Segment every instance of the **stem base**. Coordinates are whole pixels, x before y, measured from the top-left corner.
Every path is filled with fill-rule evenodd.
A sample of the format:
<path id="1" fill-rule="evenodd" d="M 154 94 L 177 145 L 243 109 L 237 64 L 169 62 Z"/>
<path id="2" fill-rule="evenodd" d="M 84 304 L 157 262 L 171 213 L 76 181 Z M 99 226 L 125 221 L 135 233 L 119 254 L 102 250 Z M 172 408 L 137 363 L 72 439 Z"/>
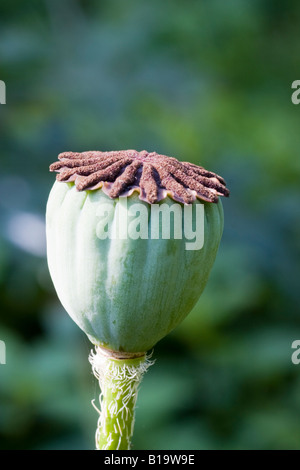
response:
<path id="1" fill-rule="evenodd" d="M 130 450 L 131 440 L 133 433 L 135 414 L 135 407 L 137 399 L 138 389 L 144 374 L 153 363 L 149 359 L 146 354 L 130 357 L 120 359 L 116 358 L 116 352 L 112 355 L 110 351 L 100 347 L 95 347 L 95 354 L 92 350 L 89 358 L 93 372 L 98 381 L 101 390 L 100 399 L 101 410 L 97 426 L 96 437 L 96 450 Z"/>

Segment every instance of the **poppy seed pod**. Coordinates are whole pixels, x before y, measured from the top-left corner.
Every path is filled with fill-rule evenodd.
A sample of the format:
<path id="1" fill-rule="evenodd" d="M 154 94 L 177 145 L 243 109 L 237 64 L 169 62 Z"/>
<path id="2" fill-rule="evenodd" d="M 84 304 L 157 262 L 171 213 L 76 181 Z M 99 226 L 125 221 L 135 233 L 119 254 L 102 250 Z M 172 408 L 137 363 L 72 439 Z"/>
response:
<path id="1" fill-rule="evenodd" d="M 217 253 L 223 230 L 223 211 L 220 196 L 228 196 L 229 192 L 223 178 L 198 166 L 154 153 L 127 150 L 114 152 L 88 152 L 78 153 L 66 152 L 59 155 L 59 161 L 50 166 L 50 170 L 58 172 L 57 178 L 49 197 L 46 216 L 47 238 L 47 254 L 50 273 L 60 301 L 71 317 L 86 334 L 98 350 L 109 351 L 115 362 L 142 357 L 185 318 L 198 300 L 206 284 Z M 98 368 L 95 375 L 101 376 Z M 124 444 L 120 444 L 122 448 L 129 448 Z"/>

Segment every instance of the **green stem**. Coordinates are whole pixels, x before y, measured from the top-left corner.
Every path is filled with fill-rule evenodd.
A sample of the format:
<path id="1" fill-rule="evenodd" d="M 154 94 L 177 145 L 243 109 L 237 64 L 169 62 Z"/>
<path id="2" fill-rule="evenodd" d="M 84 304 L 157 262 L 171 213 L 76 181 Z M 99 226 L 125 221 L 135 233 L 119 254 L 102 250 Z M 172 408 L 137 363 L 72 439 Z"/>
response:
<path id="1" fill-rule="evenodd" d="M 90 359 L 93 369 L 94 374 L 99 381 L 101 392 L 100 398 L 101 410 L 96 433 L 96 448 L 99 450 L 129 450 L 133 433 L 135 414 L 135 409 L 138 391 L 143 375 L 152 363 L 147 358 L 145 354 L 139 357 L 117 358 L 117 354 L 101 348 L 97 347 L 96 354 L 91 354 Z"/>

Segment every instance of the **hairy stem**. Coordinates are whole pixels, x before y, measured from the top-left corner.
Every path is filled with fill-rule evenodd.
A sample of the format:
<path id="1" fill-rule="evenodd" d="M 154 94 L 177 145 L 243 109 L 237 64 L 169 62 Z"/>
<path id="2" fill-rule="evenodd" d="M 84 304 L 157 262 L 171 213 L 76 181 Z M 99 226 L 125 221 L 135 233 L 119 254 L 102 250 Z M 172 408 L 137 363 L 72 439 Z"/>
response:
<path id="1" fill-rule="evenodd" d="M 144 355 L 136 357 L 134 355 L 124 358 L 120 358 L 117 354 L 96 346 L 96 354 L 92 351 L 89 359 L 92 365 L 93 372 L 99 383 L 101 391 L 100 400 L 101 409 L 96 432 L 96 448 L 99 450 L 129 450 L 131 445 L 131 438 L 133 434 L 136 399 L 137 401 L 138 388 L 141 382 L 143 375 L 151 364 L 145 353 Z"/>

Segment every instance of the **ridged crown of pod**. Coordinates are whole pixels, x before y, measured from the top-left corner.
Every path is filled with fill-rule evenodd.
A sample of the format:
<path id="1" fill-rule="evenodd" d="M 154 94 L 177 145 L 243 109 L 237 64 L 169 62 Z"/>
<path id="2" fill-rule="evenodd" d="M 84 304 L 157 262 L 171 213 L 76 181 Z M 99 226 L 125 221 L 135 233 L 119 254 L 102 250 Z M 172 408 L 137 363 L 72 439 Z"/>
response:
<path id="1" fill-rule="evenodd" d="M 50 170 L 58 173 L 47 204 L 47 250 L 50 273 L 61 303 L 72 318 L 87 335 L 93 343 L 113 351 L 135 353 L 148 351 L 184 319 L 198 300 L 206 284 L 217 253 L 223 230 L 223 211 L 219 196 L 228 196 L 229 192 L 222 177 L 199 166 L 155 153 L 128 150 L 111 152 L 92 151 L 80 153 L 66 152 L 59 155 L 59 160 L 50 166 Z"/>

